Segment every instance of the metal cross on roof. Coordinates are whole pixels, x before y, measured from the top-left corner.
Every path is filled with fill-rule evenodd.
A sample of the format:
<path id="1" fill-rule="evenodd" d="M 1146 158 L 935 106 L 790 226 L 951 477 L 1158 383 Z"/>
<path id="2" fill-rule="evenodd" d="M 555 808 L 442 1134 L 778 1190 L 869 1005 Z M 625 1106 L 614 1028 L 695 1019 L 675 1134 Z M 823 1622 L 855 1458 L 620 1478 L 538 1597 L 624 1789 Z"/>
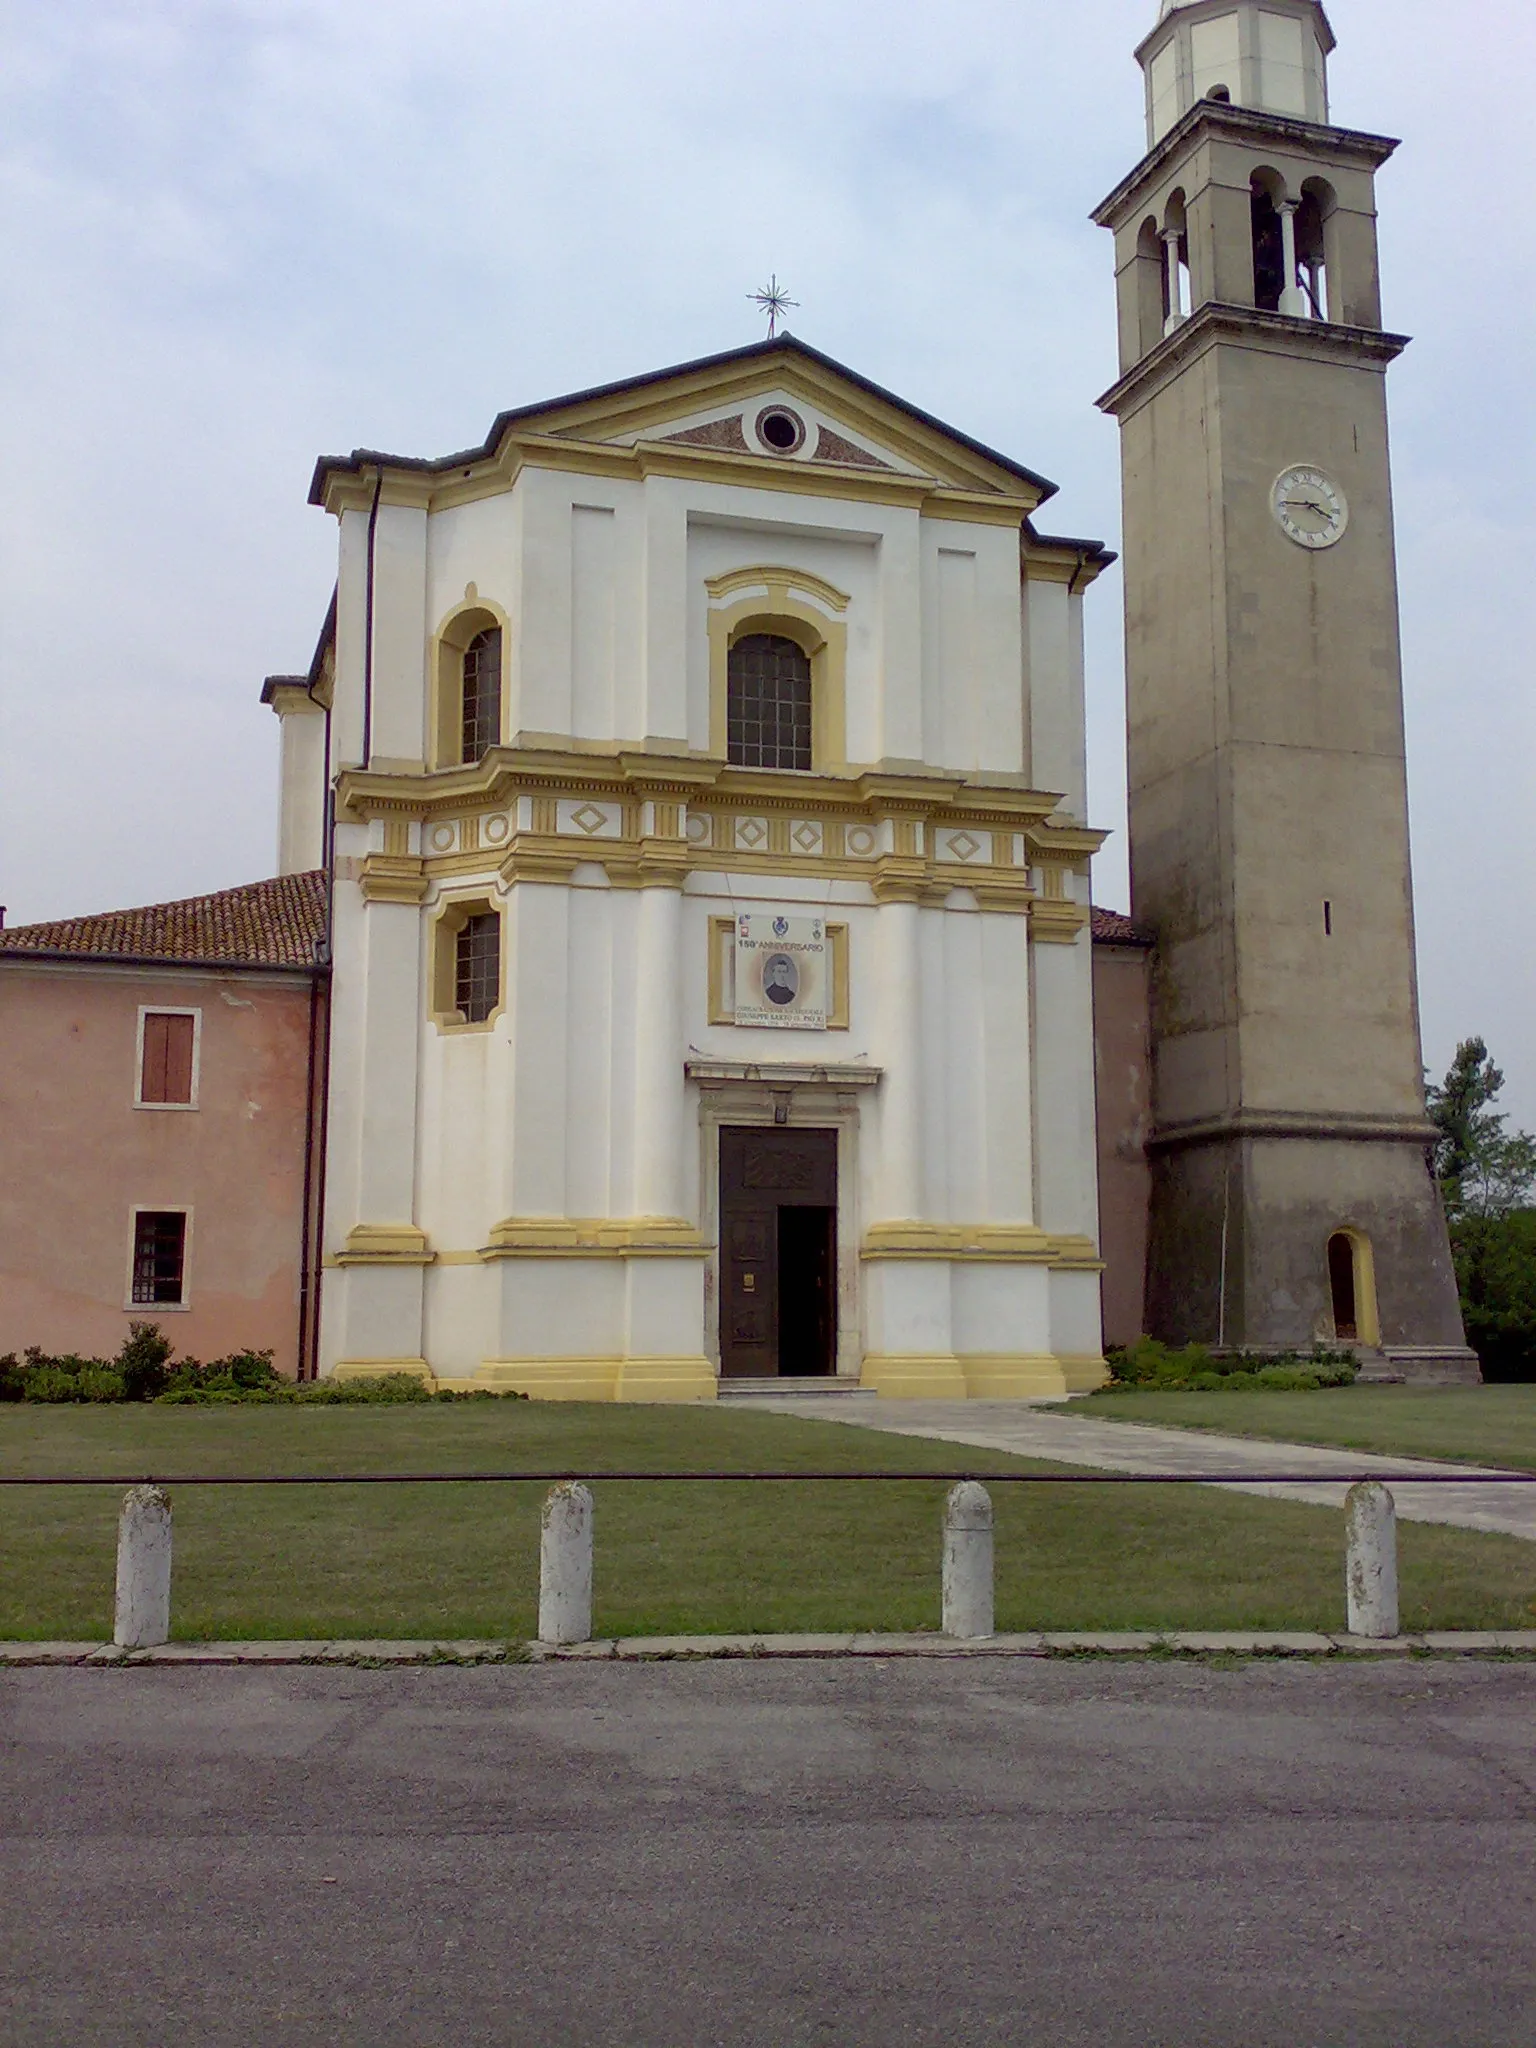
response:
<path id="1" fill-rule="evenodd" d="M 746 295 L 757 304 L 768 320 L 768 339 L 776 338 L 778 323 L 783 319 L 790 308 L 798 308 L 799 303 L 788 296 L 787 291 L 780 286 L 774 273 L 770 278 L 768 287 Z"/>

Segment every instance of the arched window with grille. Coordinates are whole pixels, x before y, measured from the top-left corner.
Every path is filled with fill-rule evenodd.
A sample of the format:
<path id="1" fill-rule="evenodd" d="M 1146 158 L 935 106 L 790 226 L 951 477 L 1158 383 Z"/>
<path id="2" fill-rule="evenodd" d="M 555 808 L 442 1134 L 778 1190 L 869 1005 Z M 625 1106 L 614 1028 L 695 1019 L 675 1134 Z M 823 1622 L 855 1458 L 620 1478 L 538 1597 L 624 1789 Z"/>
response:
<path id="1" fill-rule="evenodd" d="M 488 749 L 500 743 L 501 733 L 501 630 L 498 625 L 478 632 L 464 651 L 462 663 L 462 715 L 461 760 L 466 763 L 478 761 Z"/>
<path id="2" fill-rule="evenodd" d="M 810 658 L 794 640 L 770 633 L 749 633 L 737 639 L 730 648 L 727 665 L 727 760 L 736 765 L 777 769 L 811 770 L 812 764 L 812 672 Z"/>

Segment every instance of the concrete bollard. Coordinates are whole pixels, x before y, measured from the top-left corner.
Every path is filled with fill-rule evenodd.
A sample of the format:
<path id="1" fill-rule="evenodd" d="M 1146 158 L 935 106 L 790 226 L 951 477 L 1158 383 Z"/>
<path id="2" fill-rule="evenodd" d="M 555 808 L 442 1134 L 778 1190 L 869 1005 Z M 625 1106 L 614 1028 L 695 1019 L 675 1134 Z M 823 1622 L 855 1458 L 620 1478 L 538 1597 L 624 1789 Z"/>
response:
<path id="1" fill-rule="evenodd" d="M 169 1496 L 159 1487 L 145 1484 L 132 1487 L 125 1495 L 119 1521 L 114 1628 L 114 1644 L 127 1648 L 146 1648 L 165 1644 L 169 1637 L 172 1558 L 172 1510 Z"/>
<path id="2" fill-rule="evenodd" d="M 593 1496 L 581 1482 L 565 1481 L 553 1487 L 545 1500 L 541 1518 L 539 1641 L 554 1644 L 584 1642 L 591 1636 L 593 1563 Z"/>
<path id="3" fill-rule="evenodd" d="M 1366 1480 L 1353 1485 L 1346 1498 L 1346 1565 L 1347 1629 L 1352 1636 L 1376 1639 L 1394 1638 L 1399 1632 L 1399 1613 L 1395 1505 L 1390 1490 L 1375 1480 Z"/>
<path id="4" fill-rule="evenodd" d="M 949 1492 L 945 1505 L 942 1572 L 942 1629 L 945 1634 L 958 1639 L 986 1638 L 994 1634 L 994 1551 L 992 1502 L 985 1488 L 975 1481 L 962 1481 Z"/>

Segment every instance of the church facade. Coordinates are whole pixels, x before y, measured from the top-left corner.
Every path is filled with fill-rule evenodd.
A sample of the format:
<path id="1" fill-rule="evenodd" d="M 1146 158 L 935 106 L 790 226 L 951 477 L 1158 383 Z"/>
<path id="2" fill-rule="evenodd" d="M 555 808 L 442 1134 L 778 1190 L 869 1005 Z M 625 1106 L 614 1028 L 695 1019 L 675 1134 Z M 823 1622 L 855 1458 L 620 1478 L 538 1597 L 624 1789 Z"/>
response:
<path id="1" fill-rule="evenodd" d="M 430 464 L 365 453 L 319 464 L 313 494 L 340 522 L 339 587 L 323 688 L 272 691 L 285 727 L 285 844 L 296 867 L 315 865 L 326 775 L 334 782 L 333 1002 L 321 1370 L 429 1370 L 442 1379 L 581 1398 L 708 1399 L 721 1383 L 812 1373 L 894 1394 L 1063 1394 L 1101 1380 L 1088 862 L 1101 840 L 1086 820 L 1081 602 L 1107 551 L 1036 531 L 1045 480 L 921 414 L 787 336 L 717 358 L 500 418 L 479 449 Z"/>

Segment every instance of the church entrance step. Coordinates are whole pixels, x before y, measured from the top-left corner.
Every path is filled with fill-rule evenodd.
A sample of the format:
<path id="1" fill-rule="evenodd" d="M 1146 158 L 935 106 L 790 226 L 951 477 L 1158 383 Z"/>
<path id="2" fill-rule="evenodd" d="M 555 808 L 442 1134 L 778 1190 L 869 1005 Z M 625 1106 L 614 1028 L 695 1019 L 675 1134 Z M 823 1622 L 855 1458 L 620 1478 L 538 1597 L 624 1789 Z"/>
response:
<path id="1" fill-rule="evenodd" d="M 768 1398 L 864 1403 L 873 1402 L 878 1398 L 873 1390 L 862 1388 L 856 1379 L 828 1375 L 810 1376 L 783 1375 L 770 1377 L 721 1377 L 717 1396 L 720 1401 L 760 1400 Z"/>

